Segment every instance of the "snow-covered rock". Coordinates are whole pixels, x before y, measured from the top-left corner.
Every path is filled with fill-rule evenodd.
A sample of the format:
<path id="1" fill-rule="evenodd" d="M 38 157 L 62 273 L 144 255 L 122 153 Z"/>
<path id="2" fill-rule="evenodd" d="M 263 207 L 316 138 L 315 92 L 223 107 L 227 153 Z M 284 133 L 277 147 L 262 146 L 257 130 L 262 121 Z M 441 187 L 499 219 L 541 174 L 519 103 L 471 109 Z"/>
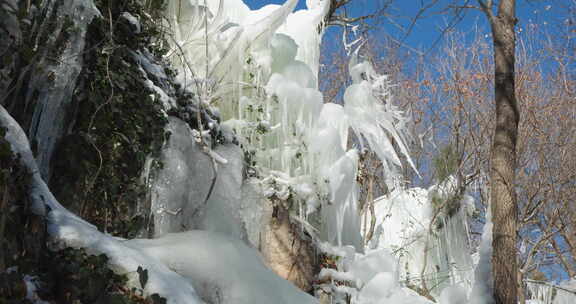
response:
<path id="1" fill-rule="evenodd" d="M 191 231 L 175 234 L 169 234 L 157 239 L 138 239 L 127 241 L 126 245 L 162 262 L 170 268 L 184 277 L 193 285 L 203 299 L 210 303 L 235 304 L 270 303 L 287 304 L 299 303 L 304 304 L 318 303 L 316 299 L 301 291 L 289 282 L 279 277 L 265 266 L 256 250 L 248 247 L 238 239 L 217 233 L 202 231 Z"/>

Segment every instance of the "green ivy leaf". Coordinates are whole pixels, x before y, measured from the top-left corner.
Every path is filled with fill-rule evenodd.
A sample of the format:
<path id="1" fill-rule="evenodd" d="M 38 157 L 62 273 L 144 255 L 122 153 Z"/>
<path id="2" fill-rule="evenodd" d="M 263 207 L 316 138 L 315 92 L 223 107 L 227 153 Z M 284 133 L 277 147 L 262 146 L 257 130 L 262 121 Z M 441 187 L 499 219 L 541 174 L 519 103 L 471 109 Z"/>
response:
<path id="1" fill-rule="evenodd" d="M 143 269 L 140 265 L 137 270 L 137 272 L 139 275 L 139 281 L 142 289 L 144 289 L 146 284 L 147 284 L 148 278 L 148 271 L 147 269 Z"/>

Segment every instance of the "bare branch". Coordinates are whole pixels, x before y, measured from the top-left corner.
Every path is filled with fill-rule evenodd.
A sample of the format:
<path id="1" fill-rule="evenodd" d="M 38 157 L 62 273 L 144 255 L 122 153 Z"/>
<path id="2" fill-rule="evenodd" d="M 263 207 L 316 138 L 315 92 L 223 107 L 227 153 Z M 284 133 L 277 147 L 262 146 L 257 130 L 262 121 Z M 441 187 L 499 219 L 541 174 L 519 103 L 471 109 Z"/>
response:
<path id="1" fill-rule="evenodd" d="M 486 2 L 483 1 L 485 0 L 478 0 L 478 2 L 482 11 L 483 11 L 491 23 L 493 21 L 494 17 L 492 10 L 493 3 L 492 0 L 486 0 Z"/>

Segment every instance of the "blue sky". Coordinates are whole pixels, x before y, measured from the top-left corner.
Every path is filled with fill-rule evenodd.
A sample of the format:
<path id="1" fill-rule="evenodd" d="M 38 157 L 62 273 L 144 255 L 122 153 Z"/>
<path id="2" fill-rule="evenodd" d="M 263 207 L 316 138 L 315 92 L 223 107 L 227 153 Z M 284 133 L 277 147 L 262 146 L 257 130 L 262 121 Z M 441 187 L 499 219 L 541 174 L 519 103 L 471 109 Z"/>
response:
<path id="1" fill-rule="evenodd" d="M 284 0 L 244 0 L 245 3 L 252 9 L 256 9 L 268 4 L 281 4 L 285 2 Z M 297 9 L 303 9 L 306 7 L 305 2 L 307 1 L 303 0 L 299 0 L 299 5 L 298 3 Z"/>
<path id="2" fill-rule="evenodd" d="M 398 39 L 402 39 L 407 47 L 426 50 L 433 46 L 438 39 L 448 23 L 453 20 L 454 14 L 441 12 L 452 0 L 441 0 L 419 19 L 407 37 L 399 28 L 408 28 L 412 19 L 416 16 L 421 7 L 421 1 L 425 5 L 431 1 L 409 0 L 396 0 L 386 12 L 392 16 L 379 25 L 379 31 L 386 35 L 391 35 Z M 517 6 L 517 14 L 519 21 L 519 28 L 531 23 L 539 24 L 543 26 L 556 23 L 566 15 L 561 6 L 562 0 L 539 0 L 525 1 L 519 0 Z M 472 29 L 477 25 L 487 29 L 485 16 L 477 10 L 466 10 L 466 15 L 456 26 L 461 29 Z M 349 14 L 356 16 L 366 14 L 377 9 L 382 1 L 376 0 L 354 0 L 353 4 L 349 5 Z M 280 4 L 286 2 L 283 0 L 244 0 L 253 10 L 268 4 Z M 300 0 L 297 9 L 305 9 L 305 0 Z"/>

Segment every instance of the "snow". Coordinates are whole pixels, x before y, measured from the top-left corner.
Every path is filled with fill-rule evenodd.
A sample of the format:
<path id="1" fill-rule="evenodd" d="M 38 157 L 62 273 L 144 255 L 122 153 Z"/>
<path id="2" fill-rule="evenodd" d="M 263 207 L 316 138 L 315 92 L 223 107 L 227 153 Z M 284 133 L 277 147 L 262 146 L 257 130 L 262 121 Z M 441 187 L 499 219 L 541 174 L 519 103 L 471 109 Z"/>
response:
<path id="1" fill-rule="evenodd" d="M 576 277 L 571 279 L 563 282 L 559 285 L 564 289 L 556 289 L 556 296 L 554 299 L 553 304 L 568 304 L 575 303 L 576 301 Z"/>
<path id="2" fill-rule="evenodd" d="M 49 302 L 43 301 L 38 295 L 38 291 L 39 281 L 37 277 L 35 276 L 25 275 L 23 278 L 24 282 L 26 286 L 26 299 L 32 303 L 35 304 L 49 304 Z"/>
<path id="3" fill-rule="evenodd" d="M 109 263 L 113 269 L 119 273 L 128 275 L 132 286 L 139 286 L 136 271 L 139 266 L 149 271 L 149 280 L 144 289 L 146 295 L 157 293 L 167 298 L 169 303 L 203 303 L 199 297 L 211 303 L 316 303 L 315 299 L 299 290 L 288 282 L 280 278 L 264 266 L 257 252 L 236 238 L 209 231 L 194 231 L 171 234 L 155 239 L 136 239 L 123 241 L 101 233 L 75 220 L 56 210 L 49 213 L 49 232 L 52 237 L 68 246 L 79 248 L 87 248 L 89 253 L 97 254 L 104 253 L 109 257 Z"/>
<path id="4" fill-rule="evenodd" d="M 467 304 L 469 303 L 466 292 L 466 289 L 459 285 L 453 285 L 447 287 L 442 290 L 439 303 L 446 304 Z"/>
<path id="5" fill-rule="evenodd" d="M 168 78 L 162 67 L 152 62 L 151 58 L 154 57 L 146 50 L 140 50 L 132 52 L 132 56 L 137 64 L 140 72 L 143 78 L 142 83 L 149 91 L 154 93 L 154 99 L 158 96 L 159 100 L 162 105 L 165 112 L 173 108 L 176 108 L 176 102 L 173 97 L 170 96 L 172 90 L 170 85 L 168 83 Z"/>
<path id="6" fill-rule="evenodd" d="M 32 212 L 38 215 L 45 215 L 47 207 L 51 209 L 58 209 L 65 210 L 55 198 L 49 190 L 46 184 L 40 175 L 40 171 L 31 151 L 28 139 L 18 123 L 13 119 L 3 106 L 0 105 L 0 127 L 5 128 L 7 132 L 4 137 L 10 145 L 13 154 L 18 156 L 21 166 L 30 174 L 29 185 L 29 191 L 32 203 L 31 208 Z M 67 214 L 71 217 L 83 222 L 87 225 L 90 225 L 66 210 Z"/>
<path id="7" fill-rule="evenodd" d="M 389 273 L 380 273 L 373 278 L 361 291 L 355 303 L 360 304 L 385 304 L 389 303 L 402 304 L 431 304 L 434 303 L 422 297 L 412 290 L 411 289 L 399 287 L 397 279 L 393 274 L 388 272 Z"/>
<path id="8" fill-rule="evenodd" d="M 317 303 L 316 299 L 302 292 L 290 283 L 280 278 L 265 266 L 257 251 L 247 246 L 238 239 L 216 233 L 204 231 L 191 231 L 175 234 L 169 234 L 157 239 L 144 240 L 144 239 L 126 241 L 127 245 L 149 256 L 162 262 L 188 279 L 204 300 L 210 303 L 235 304 L 269 303 L 288 304 L 298 303 L 307 304 Z"/>
<path id="9" fill-rule="evenodd" d="M 124 241 L 105 234 L 72 218 L 60 210 L 53 210 L 48 215 L 48 231 L 53 240 L 55 248 L 66 246 L 77 248 L 85 248 L 89 254 L 107 254 L 109 265 L 116 273 L 128 275 L 130 285 L 139 289 L 140 286 L 137 273 L 138 266 L 148 270 L 149 276 L 148 282 L 143 290 L 145 295 L 150 295 L 156 293 L 167 298 L 168 303 L 192 303 L 202 303 L 193 287 L 180 275 L 171 270 L 167 266 L 143 253 L 126 245 Z"/>
<path id="10" fill-rule="evenodd" d="M 141 25 L 137 18 L 129 13 L 127 12 L 123 12 L 119 17 L 127 21 L 131 28 L 134 34 L 139 34 L 141 31 Z"/>
<path id="11" fill-rule="evenodd" d="M 89 253 L 103 253 L 107 255 L 112 268 L 119 273 L 129 275 L 132 284 L 138 286 L 138 278 L 134 275 L 139 265 L 149 271 L 149 280 L 144 289 L 145 294 L 157 293 L 168 298 L 168 303 L 204 303 L 199 298 L 212 303 L 318 303 L 314 298 L 302 292 L 290 283 L 280 278 L 264 266 L 258 253 L 236 238 L 209 231 L 192 231 L 180 233 L 168 234 L 156 239 L 136 239 L 123 241 L 101 233 L 92 228 L 80 224 L 58 211 L 52 211 L 49 215 L 50 235 L 60 242 L 64 241 L 67 246 L 89 249 Z"/>
<path id="12" fill-rule="evenodd" d="M 30 149 L 30 146 L 25 133 L 20 126 L 5 109 L 1 104 L 0 106 L 0 127 L 6 129 L 5 139 L 10 145 L 13 154 L 18 155 L 20 161 L 25 168 L 29 168 L 30 173 L 39 172 L 35 159 Z"/>

